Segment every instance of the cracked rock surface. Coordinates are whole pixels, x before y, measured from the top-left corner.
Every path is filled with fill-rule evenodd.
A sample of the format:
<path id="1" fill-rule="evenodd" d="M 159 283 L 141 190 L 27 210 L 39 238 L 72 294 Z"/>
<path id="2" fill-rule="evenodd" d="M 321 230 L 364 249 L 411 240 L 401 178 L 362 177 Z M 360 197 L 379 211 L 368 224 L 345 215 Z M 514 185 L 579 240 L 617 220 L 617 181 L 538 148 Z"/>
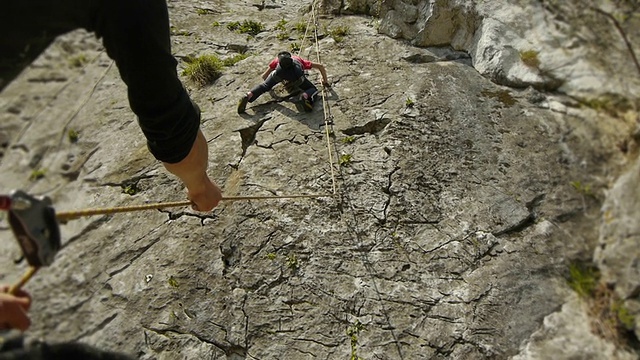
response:
<path id="1" fill-rule="evenodd" d="M 632 138 L 623 152 L 619 142 L 635 128 L 636 118 L 618 117 L 580 105 L 566 93 L 501 86 L 474 67 L 474 60 L 458 49 L 417 47 L 379 32 L 390 27 L 388 20 L 331 11 L 319 18 L 319 54 L 311 36 L 303 39 L 293 25 L 309 20 L 310 3 L 299 1 L 257 3 L 169 0 L 173 50 L 183 71 L 186 57 L 214 54 L 227 59 L 243 48 L 251 56 L 223 70 L 223 76 L 204 88 L 182 79 L 202 111 L 202 129 L 209 143 L 210 175 L 222 186 L 224 196 L 327 195 L 322 197 L 224 202 L 210 213 L 196 213 L 185 207 L 86 217 L 62 225 L 63 247 L 52 265 L 41 270 L 25 287 L 33 296 L 32 325 L 25 337 L 53 342 L 77 341 L 147 359 L 370 359 L 546 359 L 551 353 L 563 358 L 637 358 L 637 351 L 622 349 L 588 331 L 587 311 L 566 282 L 572 260 L 595 260 L 602 264 L 608 283 L 618 283 L 631 311 L 639 312 L 637 270 L 637 216 L 639 210 L 637 145 Z M 61 38 L 0 93 L 0 182 L 5 192 L 15 188 L 50 197 L 58 211 L 186 200 L 184 188 L 148 152 L 116 68 L 91 33 L 77 31 Z M 325 64 L 332 86 L 311 113 L 300 113 L 290 101 L 277 102 L 266 93 L 238 116 L 236 100 L 257 83 L 268 62 L 281 50 L 289 50 L 292 43 L 302 44 L 302 56 Z M 21 253 L 4 218 L 0 222 L 0 281 L 13 283 L 27 267 L 13 262 Z M 227 23 L 246 20 L 261 21 L 266 29 L 254 38 L 227 30 Z M 339 42 L 322 29 L 349 27 L 349 33 Z M 279 39 L 275 29 L 280 19 L 286 19 L 290 39 Z M 81 54 L 90 60 L 81 68 L 70 65 L 69 60 Z M 404 4 L 403 17 L 419 18 L 414 5 Z M 308 77 L 319 85 L 320 75 L 311 70 Z M 78 142 L 69 141 L 69 129 L 78 133 Z M 30 179 L 35 170 L 45 170 L 42 178 Z"/>

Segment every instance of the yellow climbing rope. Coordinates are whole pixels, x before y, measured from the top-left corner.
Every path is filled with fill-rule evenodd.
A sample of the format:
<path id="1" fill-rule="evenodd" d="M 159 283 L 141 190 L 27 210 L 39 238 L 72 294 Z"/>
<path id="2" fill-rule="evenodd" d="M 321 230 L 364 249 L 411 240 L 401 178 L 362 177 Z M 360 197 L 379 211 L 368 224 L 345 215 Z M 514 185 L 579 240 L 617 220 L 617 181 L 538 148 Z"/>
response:
<path id="1" fill-rule="evenodd" d="M 332 118 L 330 107 L 326 97 L 326 89 L 323 85 L 321 92 L 324 118 L 325 137 L 327 141 L 327 149 L 332 182 L 332 194 L 336 194 L 337 190 L 336 183 L 332 148 L 330 139 L 331 139 L 329 128 L 329 126 L 332 122 Z M 319 27 L 316 6 L 316 1 L 312 1 L 311 11 L 300 46 L 298 53 L 304 48 L 304 43 L 307 37 L 308 31 L 312 28 L 311 24 L 313 24 L 313 32 L 316 54 L 316 62 L 321 64 L 319 43 L 318 36 L 318 29 Z"/>
<path id="2" fill-rule="evenodd" d="M 167 202 L 118 207 L 100 208 L 87 209 L 63 212 L 56 213 L 56 219 L 61 222 L 64 222 L 82 217 L 109 214 L 147 210 L 186 206 L 192 205 L 192 201 L 181 201 L 177 202 Z M 248 196 L 223 197 L 220 201 L 235 201 L 258 200 L 283 199 L 314 198 L 331 197 L 334 195 L 326 194 L 301 194 L 299 195 Z"/>

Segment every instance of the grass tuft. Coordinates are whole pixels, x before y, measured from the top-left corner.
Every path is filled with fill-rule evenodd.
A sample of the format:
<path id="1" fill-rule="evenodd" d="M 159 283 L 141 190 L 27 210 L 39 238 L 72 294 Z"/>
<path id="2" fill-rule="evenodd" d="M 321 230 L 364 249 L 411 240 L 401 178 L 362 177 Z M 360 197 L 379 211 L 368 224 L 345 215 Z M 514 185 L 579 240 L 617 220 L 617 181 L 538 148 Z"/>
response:
<path id="1" fill-rule="evenodd" d="M 223 65 L 227 67 L 235 65 L 236 63 L 245 59 L 250 55 L 247 54 L 237 54 L 233 56 L 225 59 L 223 61 Z"/>
<path id="2" fill-rule="evenodd" d="M 625 347 L 637 341 L 633 332 L 635 324 L 635 318 L 625 306 L 623 301 L 618 297 L 612 288 L 600 280 L 600 274 L 596 267 L 592 265 L 579 263 L 571 263 L 569 269 L 569 277 L 568 282 L 570 286 L 587 304 L 593 332 L 603 338 L 616 344 L 621 347 Z"/>
<path id="3" fill-rule="evenodd" d="M 583 298 L 588 298 L 593 294 L 599 277 L 599 273 L 595 267 L 577 263 L 571 263 L 569 269 L 570 274 L 569 283 L 570 287 L 580 296 Z"/>
<path id="4" fill-rule="evenodd" d="M 242 23 L 238 22 L 232 22 L 227 25 L 227 27 L 229 30 L 244 34 L 248 34 L 251 36 L 255 36 L 260 32 L 264 31 L 265 27 L 262 23 L 251 20 L 244 20 Z"/>
<path id="5" fill-rule="evenodd" d="M 338 26 L 334 28 L 332 28 L 329 32 L 330 36 L 338 43 L 342 42 L 343 41 L 345 36 L 347 36 L 350 32 L 350 28 L 347 26 Z"/>
<path id="6" fill-rule="evenodd" d="M 222 70 L 224 67 L 224 62 L 214 55 L 205 55 L 195 58 L 187 58 L 186 60 L 188 64 L 181 74 L 187 76 L 189 80 L 202 87 L 212 83 L 222 75 Z"/>

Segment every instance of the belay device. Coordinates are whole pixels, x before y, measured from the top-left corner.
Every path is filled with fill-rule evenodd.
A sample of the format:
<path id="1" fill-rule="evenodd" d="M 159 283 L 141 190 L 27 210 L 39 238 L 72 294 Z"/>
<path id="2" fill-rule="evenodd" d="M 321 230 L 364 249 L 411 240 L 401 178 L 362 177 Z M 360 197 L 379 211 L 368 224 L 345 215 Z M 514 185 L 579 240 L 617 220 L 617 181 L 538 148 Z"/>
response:
<path id="1" fill-rule="evenodd" d="M 33 197 L 20 190 L 14 190 L 9 196 L 0 194 L 0 210 L 8 211 L 9 224 L 16 238 L 29 265 L 35 268 L 51 265 L 61 246 L 60 232 L 55 212 L 50 199 L 46 197 Z"/>

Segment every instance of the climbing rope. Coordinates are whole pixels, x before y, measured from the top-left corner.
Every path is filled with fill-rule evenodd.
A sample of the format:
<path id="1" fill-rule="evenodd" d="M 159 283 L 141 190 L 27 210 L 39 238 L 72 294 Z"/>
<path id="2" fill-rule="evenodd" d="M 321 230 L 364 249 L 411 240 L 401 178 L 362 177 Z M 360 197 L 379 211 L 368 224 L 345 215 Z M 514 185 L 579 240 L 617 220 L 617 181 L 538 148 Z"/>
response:
<path id="1" fill-rule="evenodd" d="M 61 212 L 56 213 L 56 219 L 61 222 L 66 222 L 66 221 L 88 216 L 140 211 L 144 210 L 159 209 L 192 205 L 192 201 L 180 201 L 178 202 L 168 202 L 139 205 L 118 207 L 100 208 L 77 210 L 73 211 Z M 322 194 L 301 194 L 299 195 L 285 195 L 263 196 L 246 196 L 224 197 L 220 201 L 236 201 L 259 200 L 282 199 L 315 198 L 331 197 L 334 195 Z"/>
<path id="2" fill-rule="evenodd" d="M 16 295 L 18 291 L 19 290 L 32 278 L 39 269 L 41 267 L 34 266 L 30 266 L 20 279 L 8 289 L 7 293 L 12 295 Z"/>
<path id="3" fill-rule="evenodd" d="M 325 136 L 327 143 L 327 149 L 330 169 L 332 184 L 332 194 L 335 195 L 337 190 L 335 175 L 334 164 L 330 133 L 329 129 L 332 122 L 331 110 L 327 98 L 326 89 L 323 85 L 321 92 L 321 94 L 323 109 Z M 316 62 L 321 64 L 318 31 L 319 26 L 318 21 L 316 5 L 316 1 L 313 0 L 310 14 L 302 41 L 298 53 L 300 53 L 304 47 L 304 42 L 307 37 L 309 30 L 313 24 L 313 35 L 316 53 Z"/>

